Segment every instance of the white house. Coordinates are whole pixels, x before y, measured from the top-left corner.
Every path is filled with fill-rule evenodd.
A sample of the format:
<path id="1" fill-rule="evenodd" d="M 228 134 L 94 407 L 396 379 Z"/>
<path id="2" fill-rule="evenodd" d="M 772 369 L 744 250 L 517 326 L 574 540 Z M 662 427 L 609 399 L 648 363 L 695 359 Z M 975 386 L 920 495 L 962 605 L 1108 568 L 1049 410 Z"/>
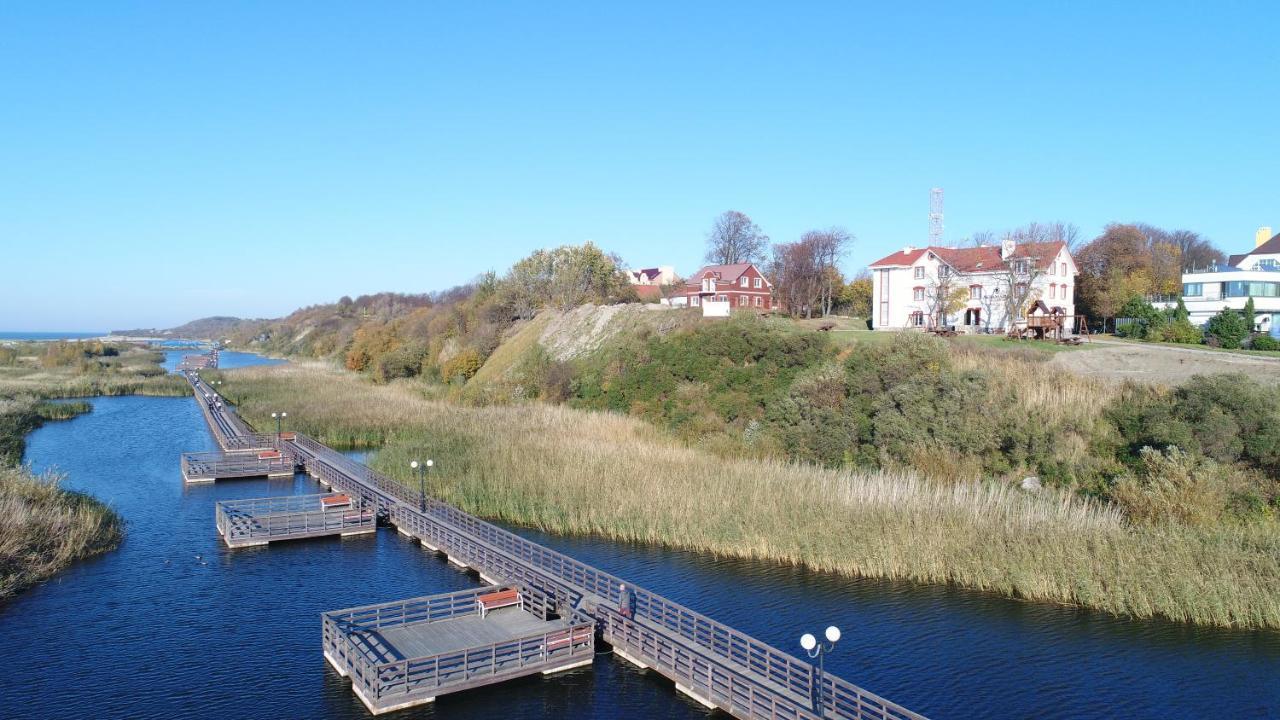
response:
<path id="1" fill-rule="evenodd" d="M 998 247 L 952 248 L 932 246 L 923 248 L 906 247 L 870 265 L 873 282 L 872 326 L 878 330 L 895 330 L 916 327 L 956 326 L 958 330 L 973 332 L 1002 332 L 1011 325 L 1009 314 L 1012 307 L 1016 323 L 1021 324 L 1026 312 L 1040 300 L 1054 313 L 1073 317 L 1077 267 L 1064 242 L 1018 243 L 1007 240 Z M 962 307 L 947 313 L 948 298 Z"/>
<path id="2" fill-rule="evenodd" d="M 1226 264 L 1203 270 L 1193 270 L 1182 274 L 1182 298 L 1193 324 L 1203 326 L 1214 315 L 1225 308 L 1242 310 L 1250 297 L 1254 299 L 1255 311 L 1254 328 L 1280 337 L 1280 234 L 1271 235 L 1271 228 L 1263 227 L 1258 230 L 1255 237 L 1255 248 L 1250 252 L 1230 256 Z M 1171 308 L 1173 302 L 1156 303 L 1157 307 Z"/>

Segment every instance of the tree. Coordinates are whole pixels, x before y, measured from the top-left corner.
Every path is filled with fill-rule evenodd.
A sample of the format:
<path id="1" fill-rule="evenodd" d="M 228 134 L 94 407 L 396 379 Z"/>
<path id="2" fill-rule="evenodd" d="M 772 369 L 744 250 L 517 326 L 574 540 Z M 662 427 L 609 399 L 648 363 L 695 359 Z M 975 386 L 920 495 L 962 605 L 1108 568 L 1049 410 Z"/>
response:
<path id="1" fill-rule="evenodd" d="M 966 304 L 968 292 L 967 288 L 961 286 L 955 281 L 955 277 L 947 266 L 939 266 L 938 276 L 934 279 L 929 281 L 925 289 L 925 299 L 928 315 L 934 326 L 940 326 L 947 325 L 949 317 L 964 308 Z"/>
<path id="2" fill-rule="evenodd" d="M 617 258 L 605 253 L 589 242 L 579 246 L 566 245 L 552 250 L 539 250 L 514 264 L 498 287 L 497 298 L 516 318 L 530 318 L 542 307 L 570 308 L 590 302 L 603 303 L 617 301 L 625 296 L 625 291 L 630 289 Z"/>
<path id="3" fill-rule="evenodd" d="M 1051 262 L 1054 258 L 1044 258 L 1022 252 L 1010 235 L 1005 241 L 1002 256 L 1001 284 L 1005 291 L 1003 295 L 1006 317 L 1010 328 L 1023 320 L 1032 303 L 1039 298 L 1039 291 L 1036 287 L 1038 279 L 1044 274 L 1047 262 Z"/>
<path id="4" fill-rule="evenodd" d="M 819 257 L 817 243 L 803 239 L 793 243 L 781 243 L 773 246 L 773 258 L 770 265 L 770 272 L 779 303 L 788 314 L 812 317 L 813 310 L 822 297 L 823 279 Z"/>
<path id="5" fill-rule="evenodd" d="M 823 230 L 808 231 L 802 236 L 801 241 L 811 246 L 814 258 L 820 291 L 818 300 L 824 316 L 829 315 L 835 300 L 836 288 L 843 284 L 843 279 L 838 270 L 838 263 L 847 252 L 853 240 L 853 236 L 845 228 L 834 227 Z"/>
<path id="6" fill-rule="evenodd" d="M 1247 330 L 1251 333 L 1256 329 L 1256 311 L 1253 298 L 1250 296 L 1247 300 L 1242 312 L 1243 319 L 1245 320 Z"/>
<path id="7" fill-rule="evenodd" d="M 1244 338 L 1248 336 L 1249 332 L 1242 314 L 1229 308 L 1224 308 L 1210 319 L 1206 326 L 1206 334 L 1214 339 L 1220 347 L 1232 349 L 1239 348 Z"/>
<path id="8" fill-rule="evenodd" d="M 714 264 L 730 264 L 762 261 L 769 239 L 761 230 L 746 214 L 733 210 L 725 212 L 716 219 L 707 237 L 707 245 L 706 262 Z"/>
<path id="9" fill-rule="evenodd" d="M 872 309 L 873 281 L 868 271 L 863 270 L 843 288 L 840 298 L 840 304 L 847 308 L 847 312 L 854 317 L 867 318 L 871 317 Z"/>

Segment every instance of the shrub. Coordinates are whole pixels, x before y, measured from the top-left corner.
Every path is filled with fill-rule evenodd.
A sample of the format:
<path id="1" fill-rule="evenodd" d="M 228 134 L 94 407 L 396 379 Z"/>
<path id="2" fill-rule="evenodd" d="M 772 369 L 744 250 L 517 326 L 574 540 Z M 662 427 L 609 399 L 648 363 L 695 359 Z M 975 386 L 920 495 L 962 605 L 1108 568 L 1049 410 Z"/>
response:
<path id="1" fill-rule="evenodd" d="M 1203 340 L 1203 331 L 1184 318 L 1180 319 L 1175 318 L 1172 322 L 1160 328 L 1158 339 L 1167 342 L 1190 344 L 1200 344 Z"/>
<path id="2" fill-rule="evenodd" d="M 1255 335 L 1250 342 L 1250 347 L 1255 350 L 1270 351 L 1280 351 L 1280 341 L 1268 335 Z"/>
<path id="3" fill-rule="evenodd" d="M 1213 316 L 1206 325 L 1206 334 L 1214 338 L 1219 346 L 1223 348 L 1234 349 L 1241 347 L 1242 341 L 1248 336 L 1250 331 L 1243 316 L 1237 311 L 1224 307 L 1220 312 Z"/>
<path id="4" fill-rule="evenodd" d="M 466 348 L 453 357 L 441 367 L 441 379 L 448 384 L 456 379 L 460 379 L 465 382 L 475 375 L 483 364 L 483 359 L 479 352 L 473 348 Z"/>
<path id="5" fill-rule="evenodd" d="M 1135 473 L 1124 475 L 1115 485 L 1110 494 L 1112 499 L 1134 520 L 1149 522 L 1161 522 L 1173 520 L 1194 525 L 1204 525 L 1218 519 L 1228 499 L 1227 484 L 1222 468 L 1211 462 L 1187 453 L 1174 446 L 1163 450 L 1146 447 L 1140 451 L 1141 462 Z"/>

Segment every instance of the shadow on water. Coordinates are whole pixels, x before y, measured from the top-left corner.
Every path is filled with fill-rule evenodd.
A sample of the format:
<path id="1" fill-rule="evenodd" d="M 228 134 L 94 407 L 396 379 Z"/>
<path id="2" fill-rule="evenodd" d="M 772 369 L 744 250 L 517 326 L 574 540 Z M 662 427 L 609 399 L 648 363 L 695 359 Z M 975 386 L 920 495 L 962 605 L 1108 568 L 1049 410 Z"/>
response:
<path id="1" fill-rule="evenodd" d="M 344 681 L 320 657 L 320 611 L 472 587 L 478 583 L 391 531 L 347 539 L 332 538 L 232 551 L 222 546 L 212 523 L 216 500 L 319 491 L 309 479 L 231 481 L 184 488 L 178 469 L 178 453 L 214 448 L 196 406 L 189 398 L 98 398 L 92 414 L 43 427 L 28 439 L 28 460 L 38 469 L 56 466 L 69 474 L 67 485 L 110 502 L 128 520 L 128 534 L 119 550 L 77 566 L 0 608 L 0 694 L 3 717 L 225 717 L 368 717 Z M 859 685 L 936 718 L 1275 717 L 1280 714 L 1280 633 L 1210 630 L 1163 622 L 1134 622 L 1083 611 L 1017 602 L 954 589 L 836 578 L 795 568 L 594 539 L 561 537 L 520 529 L 523 534 L 644 585 L 777 646 L 792 650 L 800 633 L 837 624 L 845 634 L 827 667 Z M 705 717 L 703 709 L 672 691 L 669 683 L 603 654 L 592 668 L 459 694 L 390 717 L 620 718 Z"/>

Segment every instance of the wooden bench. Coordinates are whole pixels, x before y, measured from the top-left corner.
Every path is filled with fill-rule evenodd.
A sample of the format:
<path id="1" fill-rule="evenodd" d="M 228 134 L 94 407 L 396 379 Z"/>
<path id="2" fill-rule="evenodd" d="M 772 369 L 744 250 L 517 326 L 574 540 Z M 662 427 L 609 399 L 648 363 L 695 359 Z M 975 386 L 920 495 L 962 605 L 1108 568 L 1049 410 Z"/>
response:
<path id="1" fill-rule="evenodd" d="M 818 326 L 818 331 L 829 332 L 835 328 L 835 323 L 829 323 L 824 323 Z"/>
<path id="2" fill-rule="evenodd" d="M 266 450 L 258 452 L 258 459 L 262 460 L 275 459 L 280 459 L 282 456 L 281 452 L 277 450 Z"/>
<path id="3" fill-rule="evenodd" d="M 515 589 L 508 589 L 500 591 L 484 594 L 477 596 L 477 602 L 480 614 L 482 618 L 486 616 L 488 612 L 499 608 L 517 605 L 521 602 L 520 593 Z"/>
<path id="4" fill-rule="evenodd" d="M 283 432 L 279 434 L 279 439 L 286 441 L 292 441 L 296 439 L 296 432 Z"/>
<path id="5" fill-rule="evenodd" d="M 350 496 L 343 494 L 322 497 L 320 501 L 322 509 L 326 510 L 336 508 L 351 507 L 351 500 Z"/>

